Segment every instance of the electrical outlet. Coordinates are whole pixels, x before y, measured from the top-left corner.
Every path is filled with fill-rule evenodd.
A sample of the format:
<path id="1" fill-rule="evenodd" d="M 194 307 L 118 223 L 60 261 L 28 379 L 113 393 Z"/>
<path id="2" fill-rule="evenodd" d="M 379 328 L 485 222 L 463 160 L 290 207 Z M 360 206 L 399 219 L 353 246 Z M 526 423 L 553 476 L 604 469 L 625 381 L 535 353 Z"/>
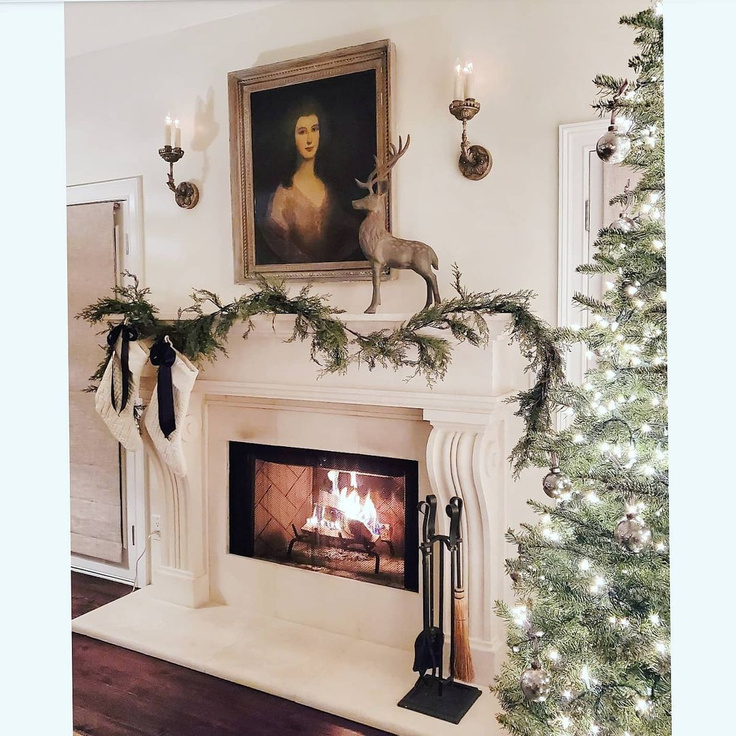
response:
<path id="1" fill-rule="evenodd" d="M 151 515 L 151 533 L 160 536 L 161 532 L 161 515 Z"/>

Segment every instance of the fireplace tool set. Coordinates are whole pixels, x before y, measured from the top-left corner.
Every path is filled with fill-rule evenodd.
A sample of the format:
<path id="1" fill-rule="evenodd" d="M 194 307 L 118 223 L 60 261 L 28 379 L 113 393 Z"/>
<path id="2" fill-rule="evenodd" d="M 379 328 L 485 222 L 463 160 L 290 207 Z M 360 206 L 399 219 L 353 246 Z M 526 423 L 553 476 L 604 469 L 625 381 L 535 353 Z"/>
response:
<path id="1" fill-rule="evenodd" d="M 452 497 L 446 507 L 446 513 L 449 518 L 448 535 L 436 534 L 437 512 L 437 499 L 433 494 L 417 505 L 423 517 L 420 549 L 422 562 L 423 628 L 416 640 L 413 670 L 420 674 L 414 686 L 399 702 L 399 706 L 456 724 L 461 720 L 482 693 L 478 688 L 459 682 L 455 678 L 472 680 L 474 675 L 467 636 L 467 614 L 463 584 L 462 541 L 460 528 L 463 504 L 459 496 Z M 448 670 L 445 676 L 445 608 L 446 592 L 445 555 L 450 557 L 450 595 L 452 604 Z"/>

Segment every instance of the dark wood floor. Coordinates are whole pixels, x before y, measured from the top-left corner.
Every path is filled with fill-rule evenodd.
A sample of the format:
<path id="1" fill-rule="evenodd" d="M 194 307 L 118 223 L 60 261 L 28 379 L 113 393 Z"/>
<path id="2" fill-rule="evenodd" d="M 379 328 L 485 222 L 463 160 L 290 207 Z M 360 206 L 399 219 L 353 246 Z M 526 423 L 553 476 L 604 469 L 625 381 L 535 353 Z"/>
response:
<path id="1" fill-rule="evenodd" d="M 73 698 L 75 730 L 90 736 L 389 736 L 383 732 L 232 683 L 73 633 Z M 72 612 L 75 617 L 129 593 L 131 587 L 72 572 Z"/>

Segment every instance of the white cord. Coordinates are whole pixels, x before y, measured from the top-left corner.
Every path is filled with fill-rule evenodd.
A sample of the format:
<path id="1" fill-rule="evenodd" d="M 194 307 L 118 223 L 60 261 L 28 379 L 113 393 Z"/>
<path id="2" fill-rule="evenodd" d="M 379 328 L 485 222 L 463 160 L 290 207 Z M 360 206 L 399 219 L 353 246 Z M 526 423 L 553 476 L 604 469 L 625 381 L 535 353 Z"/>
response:
<path id="1" fill-rule="evenodd" d="M 155 536 L 160 538 L 160 530 L 156 530 L 148 535 L 144 549 L 138 557 L 135 564 L 135 574 L 131 593 L 135 591 L 137 586 L 138 572 L 138 565 L 140 561 L 145 554 L 148 548 L 148 544 L 151 538 Z"/>

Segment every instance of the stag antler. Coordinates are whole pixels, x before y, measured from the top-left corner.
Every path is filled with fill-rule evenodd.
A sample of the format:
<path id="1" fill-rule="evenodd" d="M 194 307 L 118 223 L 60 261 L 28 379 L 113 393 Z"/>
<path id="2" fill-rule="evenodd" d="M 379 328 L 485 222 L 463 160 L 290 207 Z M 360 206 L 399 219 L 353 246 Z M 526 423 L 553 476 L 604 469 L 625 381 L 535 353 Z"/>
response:
<path id="1" fill-rule="evenodd" d="M 385 163 L 381 165 L 378 160 L 377 156 L 374 157 L 375 166 L 365 183 L 355 178 L 356 183 L 362 188 L 367 189 L 370 193 L 375 193 L 374 188 L 375 184 L 379 181 L 386 180 L 390 171 L 394 166 L 400 157 L 404 155 L 410 144 L 410 135 L 407 135 L 406 142 L 402 146 L 402 139 L 400 135 L 399 140 L 398 148 L 393 144 L 389 144 L 389 152 Z"/>

